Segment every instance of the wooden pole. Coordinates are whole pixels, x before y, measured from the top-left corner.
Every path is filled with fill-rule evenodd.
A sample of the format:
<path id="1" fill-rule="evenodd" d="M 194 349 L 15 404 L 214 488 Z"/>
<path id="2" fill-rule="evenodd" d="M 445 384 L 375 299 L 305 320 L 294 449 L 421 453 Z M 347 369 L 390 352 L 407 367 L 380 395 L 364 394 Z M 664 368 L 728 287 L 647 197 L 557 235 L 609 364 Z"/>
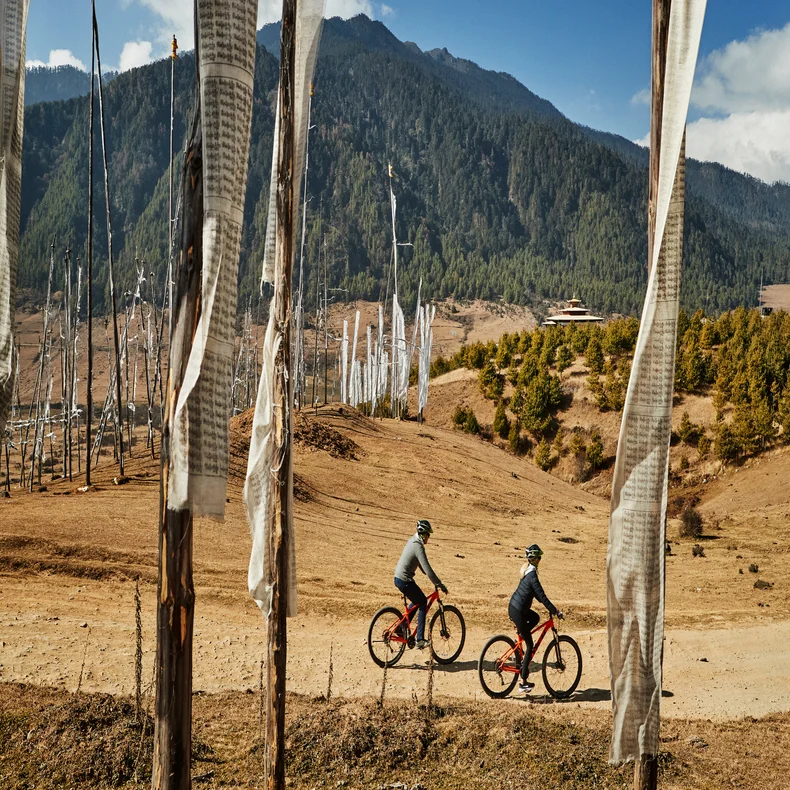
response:
<path id="1" fill-rule="evenodd" d="M 265 784 L 267 790 L 285 790 L 285 710 L 287 634 L 286 617 L 288 581 L 288 529 L 292 479 L 291 434 L 291 405 L 293 401 L 291 367 L 291 301 L 294 218 L 293 214 L 294 174 L 295 36 L 297 0 L 284 0 L 281 33 L 277 208 L 277 237 L 275 270 L 274 319 L 282 334 L 274 368 L 274 438 L 280 458 L 276 473 L 272 475 L 270 495 L 275 505 L 275 517 L 270 539 L 266 566 L 269 570 L 272 595 L 267 637 L 268 647 L 266 709 Z"/>
<path id="2" fill-rule="evenodd" d="M 324 333 L 325 337 L 324 348 L 324 404 L 327 405 L 328 389 L 328 319 L 329 318 L 328 307 L 327 272 L 328 267 L 327 258 L 326 239 L 324 236 Z"/>
<path id="3" fill-rule="evenodd" d="M 175 302 L 177 307 L 171 340 L 164 422 L 162 426 L 161 449 L 159 571 L 157 606 L 157 682 L 152 787 L 156 790 L 189 790 L 191 783 L 192 643 L 194 612 L 194 589 L 192 575 L 192 550 L 193 520 L 190 510 L 173 510 L 168 507 L 167 495 L 170 470 L 169 443 L 174 429 L 175 411 L 200 313 L 202 265 L 203 190 L 202 171 L 202 133 L 199 94 L 196 115 L 184 165 L 181 241 L 175 276 Z"/>
<path id="4" fill-rule="evenodd" d="M 650 138 L 649 192 L 648 215 L 648 274 L 652 265 L 659 177 L 661 133 L 670 11 L 671 7 L 671 0 L 653 0 L 651 72 L 651 115 Z M 639 759 L 635 760 L 634 781 L 634 790 L 657 790 L 657 754 L 641 754 Z"/>
<path id="5" fill-rule="evenodd" d="M 178 47 L 176 36 L 174 34 L 171 45 L 171 80 L 170 113 L 169 156 L 169 188 L 168 231 L 168 261 L 166 291 L 169 306 L 168 343 L 172 341 L 173 323 L 173 274 L 172 270 L 173 260 L 173 241 L 174 229 L 173 206 L 173 169 L 174 147 L 174 70 Z"/>
<path id="6" fill-rule="evenodd" d="M 91 486 L 91 434 L 93 415 L 93 393 L 92 388 L 93 366 L 93 250 L 93 157 L 95 85 L 95 49 L 92 36 L 91 81 L 89 119 L 89 153 L 88 176 L 88 219 L 87 242 L 87 359 L 86 424 L 86 487 Z"/>
<path id="7" fill-rule="evenodd" d="M 104 117 L 103 94 L 98 27 L 94 1 L 93 8 L 93 23 L 94 39 L 98 77 L 99 109 L 104 171 L 104 179 L 108 241 L 109 275 L 114 344 L 115 348 L 117 424 L 117 432 L 119 455 L 119 476 L 124 477 L 123 412 L 122 414 L 120 349 L 117 317 L 112 240 L 111 206 L 110 199 L 106 135 Z"/>
<path id="8" fill-rule="evenodd" d="M 652 30 L 651 81 L 651 115 L 650 138 L 649 189 L 648 216 L 648 274 L 652 264 L 652 253 L 657 205 L 659 170 L 659 156 L 661 141 L 661 128 L 663 112 L 663 100 L 671 0 L 653 0 Z"/>

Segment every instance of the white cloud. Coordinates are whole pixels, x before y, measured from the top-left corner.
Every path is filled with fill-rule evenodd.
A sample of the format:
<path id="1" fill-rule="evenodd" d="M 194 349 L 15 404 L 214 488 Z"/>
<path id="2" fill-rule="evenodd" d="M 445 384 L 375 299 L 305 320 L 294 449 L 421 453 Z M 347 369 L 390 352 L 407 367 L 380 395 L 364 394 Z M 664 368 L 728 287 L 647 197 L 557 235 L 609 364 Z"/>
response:
<path id="1" fill-rule="evenodd" d="M 780 29 L 758 31 L 741 41 L 733 41 L 703 58 L 698 66 L 691 102 L 704 116 L 688 125 L 688 154 L 694 158 L 719 162 L 733 169 L 751 174 L 768 182 L 780 180 L 790 181 L 790 135 L 786 132 L 790 125 L 790 23 Z"/>
<path id="2" fill-rule="evenodd" d="M 155 40 L 159 45 L 160 57 L 164 57 L 170 50 L 170 43 L 173 34 L 177 36 L 180 50 L 188 50 L 194 48 L 194 33 L 193 0 L 135 0 L 150 10 L 166 24 L 166 29 Z"/>
<path id="3" fill-rule="evenodd" d="M 767 182 L 782 181 L 790 183 L 790 108 L 781 110 L 733 113 L 724 118 L 702 118 L 688 125 L 687 136 L 687 154 L 695 159 L 719 162 L 735 170 L 753 175 Z"/>
<path id="4" fill-rule="evenodd" d="M 149 41 L 138 41 L 134 42 L 130 41 L 125 43 L 120 57 L 119 71 L 124 72 L 144 65 L 152 61 L 152 43 Z"/>
<path id="5" fill-rule="evenodd" d="M 394 9 L 390 6 L 386 4 L 382 3 L 380 7 L 381 9 L 381 14 L 384 18 L 390 16 L 394 14 Z"/>
<path id="6" fill-rule="evenodd" d="M 698 64 L 691 104 L 701 116 L 688 124 L 687 154 L 695 159 L 717 162 L 738 171 L 750 174 L 767 182 L 783 181 L 790 182 L 790 41 L 790 22 L 781 29 L 757 31 L 743 40 L 732 42 L 702 58 Z M 648 135 L 636 143 L 647 146 L 649 139 Z M 634 104 L 642 92 L 631 98 Z"/>
<path id="7" fill-rule="evenodd" d="M 634 105 L 649 105 L 651 101 L 651 93 L 650 89 L 646 88 L 639 91 L 632 96 L 629 102 Z"/>
<path id="8" fill-rule="evenodd" d="M 375 17 L 372 4 L 369 0 L 326 0 L 325 15 L 326 18 L 339 17 L 346 19 L 350 18 L 359 14 L 364 14 L 371 18 Z"/>
<path id="9" fill-rule="evenodd" d="M 360 14 L 365 14 L 371 18 L 375 17 L 372 0 L 326 0 L 325 10 L 324 14 L 325 18 L 339 17 L 347 19 Z M 282 8 L 282 0 L 259 0 L 258 15 L 258 29 L 265 24 L 280 21 Z M 382 5 L 381 12 L 384 17 L 394 11 L 390 6 Z"/>
<path id="10" fill-rule="evenodd" d="M 783 29 L 759 31 L 742 41 L 732 41 L 720 50 L 713 51 L 699 63 L 691 102 L 704 111 L 719 113 L 748 112 L 790 108 L 790 22 Z"/>
<path id="11" fill-rule="evenodd" d="M 178 39 L 180 49 L 185 50 L 194 48 L 193 0 L 122 0 L 126 7 L 136 2 L 147 8 L 167 25 L 167 31 L 154 39 L 158 45 L 159 57 L 165 57 L 169 52 L 169 44 L 173 33 Z M 338 16 L 346 19 L 362 13 L 372 18 L 376 15 L 371 0 L 326 0 L 325 18 Z M 282 11 L 282 0 L 259 0 L 257 24 L 259 29 L 266 24 L 279 21 Z M 385 16 L 392 13 L 392 7 L 382 4 L 381 13 Z"/>
<path id="12" fill-rule="evenodd" d="M 75 67 L 83 71 L 87 71 L 85 64 L 79 59 L 68 49 L 56 49 L 50 51 L 48 62 L 44 62 L 39 60 L 30 60 L 26 61 L 26 68 L 41 67 L 48 67 L 52 68 L 67 65 Z"/>

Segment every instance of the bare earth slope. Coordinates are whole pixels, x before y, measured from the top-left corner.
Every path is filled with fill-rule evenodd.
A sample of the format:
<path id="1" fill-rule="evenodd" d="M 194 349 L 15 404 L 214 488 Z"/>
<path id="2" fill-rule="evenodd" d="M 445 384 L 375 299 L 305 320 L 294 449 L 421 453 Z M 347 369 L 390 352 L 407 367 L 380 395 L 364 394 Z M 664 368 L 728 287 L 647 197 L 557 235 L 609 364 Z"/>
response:
<path id="1" fill-rule="evenodd" d="M 580 640 L 586 667 L 576 702 L 584 707 L 609 708 L 605 639 L 605 565 L 608 504 L 473 436 L 416 423 L 370 420 L 349 409 L 326 408 L 315 418 L 302 418 L 296 458 L 297 494 L 296 518 L 300 615 L 290 622 L 289 683 L 294 691 L 310 694 L 325 687 L 332 646 L 335 692 L 344 695 L 378 694 L 382 676 L 369 659 L 365 642 L 369 618 L 380 605 L 399 602 L 391 580 L 395 563 L 417 517 L 429 517 L 437 527 L 429 557 L 470 625 L 465 649 L 459 661 L 435 680 L 436 694 L 481 698 L 475 667 L 480 648 L 489 634 L 510 630 L 505 605 L 516 584 L 524 545 L 537 541 L 547 552 L 540 576 L 550 597 L 569 614 L 565 628 Z M 112 466 L 98 474 L 99 491 L 78 495 L 76 483 L 54 482 L 44 494 L 13 493 L 12 499 L 0 501 L 0 679 L 75 689 L 84 657 L 83 689 L 130 692 L 133 681 L 133 577 L 142 577 L 145 671 L 150 677 L 154 619 L 158 469 L 150 459 L 136 458 L 129 466 L 132 482 L 119 488 L 111 485 Z M 790 664 L 784 647 L 790 638 L 788 579 L 790 535 L 785 517 L 753 522 L 748 497 L 739 503 L 727 503 L 728 518 L 705 544 L 706 558 L 692 558 L 689 543 L 677 542 L 668 564 L 665 716 L 724 719 L 790 710 Z M 246 594 L 246 568 L 250 542 L 241 499 L 248 413 L 233 424 L 233 470 L 226 523 L 198 522 L 195 541 L 196 586 L 195 689 L 240 689 L 256 685 L 265 636 L 263 619 Z M 389 673 L 388 694 L 407 697 L 425 688 L 425 656 L 414 651 Z M 763 570 L 775 587 L 758 591 L 752 584 Z M 790 509 L 788 501 L 776 492 L 777 508 Z M 749 563 L 759 564 L 759 575 L 747 571 Z"/>

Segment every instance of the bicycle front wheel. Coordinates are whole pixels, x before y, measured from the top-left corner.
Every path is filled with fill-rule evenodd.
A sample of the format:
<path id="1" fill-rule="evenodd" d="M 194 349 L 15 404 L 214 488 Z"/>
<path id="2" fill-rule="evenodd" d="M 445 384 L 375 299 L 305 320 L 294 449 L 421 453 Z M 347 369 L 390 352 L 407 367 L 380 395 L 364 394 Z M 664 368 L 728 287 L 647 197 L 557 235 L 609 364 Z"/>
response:
<path id="1" fill-rule="evenodd" d="M 435 612 L 431 621 L 430 630 L 431 649 L 435 660 L 441 664 L 449 664 L 455 661 L 461 653 L 465 640 L 465 623 L 461 613 L 455 606 L 449 605 Z"/>
<path id="2" fill-rule="evenodd" d="M 403 617 L 403 613 L 393 607 L 384 607 L 374 614 L 369 627 L 368 638 L 369 651 L 373 660 L 379 667 L 392 666 L 401 658 L 406 646 L 405 642 L 392 640 L 391 635 L 394 627 Z"/>
<path id="3" fill-rule="evenodd" d="M 548 646 L 544 656 L 542 674 L 545 687 L 552 696 L 558 699 L 564 699 L 570 697 L 577 687 L 581 678 L 582 668 L 582 656 L 577 643 L 569 635 L 559 635 Z"/>
<path id="4" fill-rule="evenodd" d="M 520 668 L 520 662 L 516 653 L 512 651 L 506 660 L 502 662 L 502 657 L 515 647 L 514 640 L 504 635 L 498 635 L 488 640 L 481 652 L 478 664 L 478 674 L 482 688 L 489 697 L 496 698 L 506 697 L 514 688 L 518 680 Z"/>

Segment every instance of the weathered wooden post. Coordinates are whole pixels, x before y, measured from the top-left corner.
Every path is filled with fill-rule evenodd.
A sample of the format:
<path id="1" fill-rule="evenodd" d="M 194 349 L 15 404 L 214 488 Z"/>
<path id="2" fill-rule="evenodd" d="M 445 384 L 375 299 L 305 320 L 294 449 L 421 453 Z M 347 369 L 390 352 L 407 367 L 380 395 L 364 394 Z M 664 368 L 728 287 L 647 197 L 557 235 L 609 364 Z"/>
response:
<path id="1" fill-rule="evenodd" d="M 89 117 L 89 153 L 88 176 L 88 219 L 87 242 L 87 364 L 86 419 L 86 487 L 91 486 L 91 454 L 92 450 L 91 433 L 93 414 L 93 392 L 92 387 L 93 365 L 93 249 L 93 157 L 95 86 L 95 48 L 92 41 L 91 80 Z"/>
<path id="2" fill-rule="evenodd" d="M 192 574 L 192 519 L 191 509 L 173 510 L 168 507 L 168 483 L 170 471 L 170 440 L 173 433 L 176 407 L 201 307 L 203 205 L 201 109 L 198 96 L 198 105 L 183 170 L 183 217 L 180 248 L 175 273 L 176 311 L 171 347 L 160 454 L 161 466 L 159 538 L 159 576 L 157 602 L 157 683 L 152 787 L 156 790 L 188 790 L 191 786 L 192 641 L 194 612 L 194 590 Z"/>
<path id="3" fill-rule="evenodd" d="M 291 328 L 292 318 L 291 291 L 294 215 L 294 167 L 295 131 L 294 127 L 296 76 L 295 72 L 297 0 L 284 0 L 281 35 L 280 80 L 277 201 L 277 239 L 275 269 L 274 320 L 282 334 L 274 365 L 274 444 L 279 450 L 280 464 L 270 478 L 270 496 L 275 505 L 274 527 L 270 532 L 268 567 L 272 592 L 267 639 L 268 647 L 266 707 L 265 782 L 268 790 L 282 790 L 285 786 L 285 720 L 287 607 L 288 585 L 288 525 L 292 471 L 290 428 L 290 406 L 293 402 L 291 368 Z"/>
<path id="4" fill-rule="evenodd" d="M 111 207 L 110 197 L 106 134 L 104 119 L 103 88 L 100 53 L 98 26 L 94 2 L 93 7 L 93 35 L 98 76 L 99 112 L 102 143 L 104 182 L 108 243 L 109 281 L 115 354 L 115 371 L 117 434 L 119 454 L 119 476 L 124 477 L 123 412 L 122 414 L 121 383 L 120 346 L 118 329 L 112 236 Z"/>

